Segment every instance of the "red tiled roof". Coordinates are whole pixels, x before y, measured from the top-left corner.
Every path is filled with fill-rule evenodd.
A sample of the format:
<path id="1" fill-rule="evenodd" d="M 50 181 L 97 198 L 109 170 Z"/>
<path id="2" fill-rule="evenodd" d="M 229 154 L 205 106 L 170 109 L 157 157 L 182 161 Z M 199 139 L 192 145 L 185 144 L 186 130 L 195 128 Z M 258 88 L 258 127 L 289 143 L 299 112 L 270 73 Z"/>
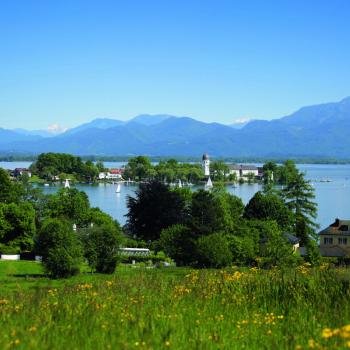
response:
<path id="1" fill-rule="evenodd" d="M 111 174 L 122 174 L 123 173 L 123 169 L 110 169 L 109 172 Z"/>

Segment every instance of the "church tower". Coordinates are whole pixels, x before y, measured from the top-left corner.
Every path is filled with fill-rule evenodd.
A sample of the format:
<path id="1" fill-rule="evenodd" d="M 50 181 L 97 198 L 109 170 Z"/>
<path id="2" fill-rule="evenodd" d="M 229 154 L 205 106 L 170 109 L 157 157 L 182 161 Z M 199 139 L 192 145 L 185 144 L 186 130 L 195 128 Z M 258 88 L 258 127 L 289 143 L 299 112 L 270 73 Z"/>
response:
<path id="1" fill-rule="evenodd" d="M 209 157 L 207 153 L 205 153 L 204 155 L 203 153 L 202 162 L 202 166 L 204 170 L 204 175 L 206 176 L 210 176 L 210 162 Z"/>

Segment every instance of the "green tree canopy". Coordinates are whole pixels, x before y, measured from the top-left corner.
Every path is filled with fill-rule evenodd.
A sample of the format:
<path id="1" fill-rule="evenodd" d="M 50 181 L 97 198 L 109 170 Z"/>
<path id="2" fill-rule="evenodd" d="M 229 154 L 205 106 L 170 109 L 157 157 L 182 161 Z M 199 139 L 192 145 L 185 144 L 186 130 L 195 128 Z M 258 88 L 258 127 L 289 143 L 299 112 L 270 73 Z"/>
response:
<path id="1" fill-rule="evenodd" d="M 265 194 L 259 191 L 250 199 L 244 210 L 244 217 L 248 219 L 271 220 L 275 220 L 281 228 L 286 230 L 289 229 L 292 223 L 292 215 L 290 211 L 281 198 L 276 194 L 271 193 Z"/>
<path id="2" fill-rule="evenodd" d="M 244 206 L 241 199 L 224 191 L 219 189 L 211 192 L 203 190 L 199 190 L 192 194 L 191 217 L 191 225 L 194 231 L 199 236 L 213 233 L 218 231 L 223 232 L 227 231 L 230 232 L 235 223 L 242 214 Z"/>
<path id="3" fill-rule="evenodd" d="M 197 263 L 199 267 L 212 268 L 220 268 L 228 266 L 232 263 L 232 255 L 229 246 L 228 242 L 224 234 L 220 233 L 213 233 L 206 236 L 199 237 L 196 243 L 196 253 Z"/>
<path id="4" fill-rule="evenodd" d="M 96 226 L 82 230 L 80 233 L 83 242 L 84 250 L 84 255 L 88 262 L 90 267 L 101 273 L 113 273 L 117 264 L 118 256 L 118 249 L 122 240 L 120 227 L 119 230 L 115 224 L 104 224 L 101 226 Z"/>
<path id="5" fill-rule="evenodd" d="M 162 230 L 159 244 L 166 254 L 174 260 L 178 266 L 182 266 L 191 265 L 196 258 L 195 251 L 196 243 L 195 238 L 192 233 L 190 229 L 186 226 L 179 224 L 177 224 Z"/>
<path id="6" fill-rule="evenodd" d="M 124 174 L 126 178 L 132 178 L 130 179 L 141 181 L 145 179 L 148 179 L 150 174 L 151 169 L 153 168 L 149 158 L 144 156 L 139 156 L 130 159 L 125 167 L 125 171 Z"/>
<path id="7" fill-rule="evenodd" d="M 31 204 L 27 202 L 17 204 L 13 203 L 8 204 L 4 203 L 0 203 L 0 244 L 3 249 L 7 247 L 19 252 L 30 251 L 33 247 L 34 242 L 33 239 L 36 231 L 35 220 L 35 211 Z"/>
<path id="8" fill-rule="evenodd" d="M 60 189 L 57 193 L 50 196 L 47 205 L 47 215 L 53 218 L 57 218 L 61 217 L 69 220 L 79 226 L 85 226 L 89 224 L 89 220 L 90 206 L 88 197 L 85 192 L 80 191 L 76 189 Z"/>
<path id="9" fill-rule="evenodd" d="M 22 193 L 22 190 L 20 184 L 12 182 L 7 171 L 1 168 L 0 169 L 0 203 L 17 203 L 19 200 Z"/>
<path id="10" fill-rule="evenodd" d="M 305 180 L 303 173 L 298 172 L 293 178 L 289 180 L 288 185 L 282 190 L 282 195 L 288 208 L 290 209 L 293 215 L 293 223 L 294 231 L 297 237 L 300 238 L 302 245 L 307 245 L 311 236 L 317 239 L 317 235 L 315 231 L 318 227 L 318 225 L 314 220 L 317 216 L 317 204 L 312 200 L 315 198 L 314 189 L 307 180 Z"/>
<path id="11" fill-rule="evenodd" d="M 183 223 L 186 217 L 186 208 L 184 198 L 175 191 L 171 191 L 168 186 L 156 181 L 142 184 L 136 192 L 136 197 L 127 197 L 127 204 L 128 209 L 127 218 L 127 227 L 130 234 L 146 241 L 159 239 L 162 228 L 163 229 L 178 223 Z"/>

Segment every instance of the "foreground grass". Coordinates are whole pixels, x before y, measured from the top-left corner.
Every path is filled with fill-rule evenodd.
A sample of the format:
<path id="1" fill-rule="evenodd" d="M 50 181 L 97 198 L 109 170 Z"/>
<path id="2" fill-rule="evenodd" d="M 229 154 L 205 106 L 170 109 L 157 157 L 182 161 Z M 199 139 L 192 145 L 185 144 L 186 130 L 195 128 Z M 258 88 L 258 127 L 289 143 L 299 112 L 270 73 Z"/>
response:
<path id="1" fill-rule="evenodd" d="M 254 269 L 243 272 L 233 269 L 222 271 L 191 271 L 183 269 L 156 269 L 148 270 L 119 267 L 114 276 L 83 274 L 66 281 L 50 281 L 42 273 L 40 264 L 25 262 L 0 262 L 0 349 L 7 349 L 206 349 L 343 349 L 350 344 L 350 303 L 349 272 L 345 270 L 311 269 L 303 267 L 295 271 L 263 271 Z"/>

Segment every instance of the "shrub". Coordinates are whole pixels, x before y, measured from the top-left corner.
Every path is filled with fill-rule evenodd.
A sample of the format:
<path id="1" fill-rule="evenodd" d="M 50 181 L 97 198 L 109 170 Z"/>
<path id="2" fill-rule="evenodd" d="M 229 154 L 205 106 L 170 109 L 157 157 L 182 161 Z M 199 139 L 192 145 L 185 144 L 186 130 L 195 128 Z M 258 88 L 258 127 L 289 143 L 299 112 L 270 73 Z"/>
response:
<path id="1" fill-rule="evenodd" d="M 42 257 L 43 265 L 52 278 L 62 278 L 71 276 L 77 274 L 79 271 L 79 266 L 82 260 L 82 248 L 79 240 L 76 234 L 72 229 L 70 223 L 56 219 L 47 219 L 43 224 L 39 234 L 36 239 L 36 250 Z"/>
<path id="2" fill-rule="evenodd" d="M 84 247 L 84 254 L 88 262 L 90 267 L 95 269 L 98 273 L 113 273 L 116 267 L 118 258 L 118 250 L 121 240 L 120 228 L 114 224 L 104 224 L 104 225 L 84 230 L 82 236 Z"/>
<path id="3" fill-rule="evenodd" d="M 178 265 L 182 266 L 191 264 L 195 259 L 194 253 L 195 251 L 195 242 L 191 235 L 191 231 L 188 227 L 181 225 L 174 225 L 166 229 L 162 230 L 160 239 L 159 244 L 168 256 L 172 258 L 176 263 Z"/>
<path id="4" fill-rule="evenodd" d="M 225 267 L 231 264 L 232 260 L 232 254 L 229 248 L 227 240 L 223 234 L 219 233 L 215 233 L 210 235 L 200 237 L 197 241 L 196 246 L 197 258 L 199 267 L 209 267 L 218 268 Z"/>
<path id="5" fill-rule="evenodd" d="M 66 278 L 75 275 L 79 273 L 79 266 L 81 262 L 81 250 L 75 246 L 75 249 L 68 249 L 63 246 L 57 246 L 49 250 L 48 255 L 44 262 L 45 269 L 50 274 L 52 278 Z"/>

